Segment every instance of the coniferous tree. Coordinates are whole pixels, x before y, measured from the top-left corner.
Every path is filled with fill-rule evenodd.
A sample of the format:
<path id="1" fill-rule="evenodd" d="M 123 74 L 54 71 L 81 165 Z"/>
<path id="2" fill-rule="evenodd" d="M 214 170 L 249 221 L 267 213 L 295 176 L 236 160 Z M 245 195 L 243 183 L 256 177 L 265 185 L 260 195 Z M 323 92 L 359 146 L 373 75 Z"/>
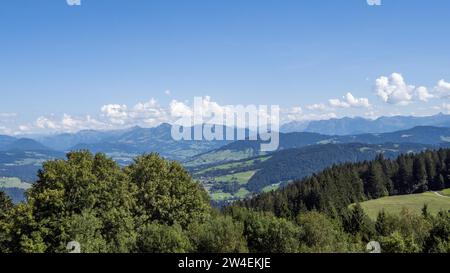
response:
<path id="1" fill-rule="evenodd" d="M 408 168 L 405 156 L 400 156 L 398 160 L 398 164 L 399 168 L 395 179 L 396 183 L 396 187 L 397 189 L 400 194 L 408 194 L 412 193 L 413 189 L 411 183 L 411 177 L 410 172 Z"/>
<path id="2" fill-rule="evenodd" d="M 369 166 L 369 167 L 365 182 L 365 188 L 366 194 L 370 199 L 374 199 L 382 197 L 388 195 L 388 190 L 387 192 L 386 186 L 387 182 L 383 173 L 382 167 L 378 161 L 373 161 Z"/>
<path id="3" fill-rule="evenodd" d="M 414 159 L 413 168 L 413 179 L 414 183 L 413 190 L 415 192 L 423 192 L 428 191 L 428 179 L 425 165 L 423 161 L 420 156 L 418 156 Z"/>

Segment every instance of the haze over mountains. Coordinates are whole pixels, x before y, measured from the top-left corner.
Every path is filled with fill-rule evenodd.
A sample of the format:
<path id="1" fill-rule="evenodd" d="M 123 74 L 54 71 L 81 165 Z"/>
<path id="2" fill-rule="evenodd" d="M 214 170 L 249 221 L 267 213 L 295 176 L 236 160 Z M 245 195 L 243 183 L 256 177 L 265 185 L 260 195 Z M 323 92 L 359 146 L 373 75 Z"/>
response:
<path id="1" fill-rule="evenodd" d="M 128 165 L 137 155 L 147 152 L 156 152 L 169 159 L 180 161 L 217 201 L 235 200 L 257 192 L 273 189 L 290 181 L 308 176 L 333 164 L 373 159 L 377 154 L 382 153 L 389 158 L 403 153 L 418 152 L 423 150 L 450 146 L 450 116 L 441 114 L 432 117 L 388 117 L 375 120 L 368 120 L 360 118 L 348 118 L 311 122 L 303 130 L 280 134 L 280 145 L 278 151 L 267 153 L 260 150 L 261 141 L 223 141 L 174 141 L 171 136 L 171 125 L 165 124 L 152 128 L 133 127 L 124 130 L 102 131 L 89 130 L 55 135 L 23 137 L 0 136 L 0 188 L 11 188 L 23 187 L 23 182 L 28 183 L 35 181 L 37 172 L 46 160 L 64 158 L 66 152 L 73 150 L 87 149 L 94 153 L 99 152 L 105 153 L 122 165 Z M 294 124 L 283 126 L 283 131 L 295 130 Z M 18 179 L 21 183 L 11 182 L 10 178 Z M 363 133 L 355 134 L 344 134 L 357 131 Z M 396 127 L 403 129 L 393 131 Z"/>
<path id="2" fill-rule="evenodd" d="M 158 144 L 173 145 L 170 133 L 171 125 L 164 123 L 154 128 L 144 128 L 136 126 L 127 129 L 106 131 L 84 130 L 74 133 L 65 133 L 52 135 L 24 136 L 15 137 L 0 135 L 0 149 L 4 150 L 6 145 L 10 145 L 14 142 L 21 138 L 32 139 L 38 142 L 44 146 L 57 151 L 66 151 L 84 147 L 96 150 L 109 152 L 126 149 L 139 152 L 154 150 L 159 151 L 163 150 Z M 421 117 L 407 116 L 403 116 L 381 117 L 375 120 L 360 118 L 362 117 L 334 119 L 314 121 L 306 121 L 292 122 L 282 125 L 280 129 L 281 133 L 304 132 L 315 133 L 323 135 L 336 136 L 385 133 L 406 130 L 419 126 L 450 127 L 450 115 L 439 114 L 432 116 Z M 211 144 L 205 148 L 201 147 L 194 147 L 200 149 L 198 153 L 205 152 L 205 149 L 230 143 L 230 142 L 220 142 Z M 186 148 L 186 143 L 178 143 Z"/>
<path id="3" fill-rule="evenodd" d="M 351 118 L 347 117 L 339 119 L 335 119 L 314 121 L 306 121 L 292 122 L 282 125 L 280 130 L 285 133 L 292 132 L 311 132 L 329 135 L 344 135 L 370 133 L 383 133 L 409 129 L 418 126 L 429 126 L 446 127 L 450 126 L 450 115 L 445 115 L 441 113 L 433 116 L 418 117 L 410 116 L 401 116 L 381 117 L 374 120 L 359 117 Z"/>
<path id="4" fill-rule="evenodd" d="M 405 143 L 429 145 L 430 146 L 445 146 L 450 144 L 450 128 L 442 127 L 420 126 L 408 130 L 379 134 L 367 134 L 340 136 L 338 135 L 333 136 L 307 132 L 285 133 L 280 133 L 280 142 L 279 151 L 289 149 L 300 148 L 312 145 L 337 144 L 359 143 L 370 144 L 380 144 L 391 143 L 400 144 Z M 231 158 L 237 160 L 265 155 L 260 149 L 261 141 L 237 141 L 220 148 L 206 153 L 195 156 L 185 162 L 186 165 L 192 167 L 227 161 Z"/>

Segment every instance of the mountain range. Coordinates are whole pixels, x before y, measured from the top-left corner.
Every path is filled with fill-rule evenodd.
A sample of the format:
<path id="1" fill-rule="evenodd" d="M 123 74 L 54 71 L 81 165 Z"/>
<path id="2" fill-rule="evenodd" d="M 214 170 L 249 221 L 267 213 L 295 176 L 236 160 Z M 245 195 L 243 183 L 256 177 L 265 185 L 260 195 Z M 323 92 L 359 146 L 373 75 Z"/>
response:
<path id="1" fill-rule="evenodd" d="M 21 136 L 17 137 L 0 135 L 0 188 L 8 182 L 7 178 L 18 178 L 21 182 L 31 183 L 35 181 L 37 172 L 46 160 L 64 158 L 65 153 L 72 150 L 88 149 L 93 152 L 104 152 L 122 165 L 127 165 L 138 155 L 148 152 L 156 152 L 168 159 L 180 161 L 216 200 L 231 200 L 282 185 L 287 182 L 307 176 L 331 165 L 346 162 L 355 162 L 372 159 L 381 152 L 386 156 L 395 156 L 402 153 L 416 152 L 428 149 L 450 146 L 450 116 L 441 114 L 430 117 L 387 117 L 372 121 L 359 118 L 348 118 L 309 123 L 304 125 L 303 132 L 280 133 L 280 145 L 277 151 L 268 153 L 260 151 L 261 141 L 227 141 L 223 140 L 213 141 L 174 141 L 171 135 L 171 125 L 165 124 L 152 128 L 133 127 L 124 130 L 104 131 L 87 130 L 78 132 L 43 136 Z M 391 132 L 381 132 L 409 126 L 413 127 Z M 191 137 L 194 129 L 202 129 L 201 125 L 196 128 L 191 128 Z M 342 134 L 351 131 L 364 133 Z M 432 124 L 435 126 L 426 126 L 421 124 Z M 289 129 L 294 129 L 294 123 Z"/>
<path id="2" fill-rule="evenodd" d="M 279 151 L 288 149 L 299 148 L 312 145 L 337 144 L 357 143 L 372 144 L 394 143 L 398 144 L 405 143 L 412 143 L 439 146 L 445 146 L 450 143 L 450 128 L 444 127 L 420 126 L 411 129 L 389 133 L 373 134 L 348 135 L 344 136 L 335 135 L 333 136 L 306 132 L 280 133 L 280 142 Z M 184 162 L 187 167 L 196 167 L 204 165 L 214 164 L 218 162 L 223 163 L 232 160 L 242 160 L 248 158 L 260 156 L 268 154 L 260 150 L 261 141 L 237 141 L 216 149 L 193 157 Z"/>
<path id="3" fill-rule="evenodd" d="M 427 126 L 450 127 L 450 115 L 446 115 L 441 113 L 436 115 L 423 117 L 407 116 L 399 116 L 381 117 L 373 120 L 359 117 L 351 118 L 347 117 L 338 119 L 334 119 L 314 121 L 296 121 L 285 124 L 281 126 L 280 130 L 285 133 L 294 132 L 310 132 L 331 135 L 345 135 L 371 133 L 383 133 L 409 129 L 418 126 Z"/>

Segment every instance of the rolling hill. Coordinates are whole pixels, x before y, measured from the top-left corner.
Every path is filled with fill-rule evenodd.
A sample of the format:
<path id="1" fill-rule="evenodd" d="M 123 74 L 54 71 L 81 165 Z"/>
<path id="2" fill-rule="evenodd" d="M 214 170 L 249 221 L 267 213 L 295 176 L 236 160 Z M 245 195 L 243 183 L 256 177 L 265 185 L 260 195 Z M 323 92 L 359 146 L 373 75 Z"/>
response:
<path id="1" fill-rule="evenodd" d="M 292 181 L 301 179 L 321 171 L 326 168 L 336 164 L 361 162 L 374 159 L 378 154 L 382 154 L 386 158 L 394 158 L 401 154 L 407 153 L 418 152 L 432 148 L 432 146 L 421 144 L 381 144 L 373 145 L 357 143 L 350 143 L 348 144 L 331 144 L 313 145 L 297 148 L 282 150 L 269 155 L 261 156 L 229 163 L 211 165 L 190 169 L 195 178 L 202 182 L 214 197 L 214 193 L 228 193 L 227 197 L 233 200 L 240 189 L 245 189 L 248 194 L 255 193 L 271 189 L 275 189 Z M 235 186 L 230 193 L 229 187 L 234 183 L 240 184 Z M 222 199 L 227 199 L 222 195 L 217 195 Z"/>
<path id="2" fill-rule="evenodd" d="M 450 128 L 442 127 L 420 126 L 411 129 L 389 133 L 377 134 L 366 134 L 342 136 L 331 136 L 314 133 L 301 132 L 297 133 L 280 133 L 280 143 L 279 150 L 283 150 L 321 144 L 328 144 L 332 143 L 337 144 L 355 143 L 374 144 L 395 143 L 399 144 L 404 143 L 411 143 L 432 145 L 439 146 L 445 146 L 450 145 Z M 237 141 L 217 149 L 194 157 L 184 162 L 186 166 L 193 167 L 220 162 L 221 163 L 246 159 L 267 154 L 260 151 L 260 141 Z"/>
<path id="3" fill-rule="evenodd" d="M 293 149 L 283 150 L 274 154 L 267 160 L 255 166 L 258 171 L 250 178 L 246 188 L 252 192 L 259 192 L 264 188 L 273 184 L 285 183 L 291 181 L 298 180 L 336 164 L 361 162 L 362 161 L 373 160 L 378 154 L 382 154 L 387 158 L 394 158 L 401 154 L 407 153 L 418 152 L 431 148 L 431 146 L 420 144 L 386 144 L 374 145 L 354 143 L 348 144 L 335 144 L 315 145 L 297 149 Z"/>

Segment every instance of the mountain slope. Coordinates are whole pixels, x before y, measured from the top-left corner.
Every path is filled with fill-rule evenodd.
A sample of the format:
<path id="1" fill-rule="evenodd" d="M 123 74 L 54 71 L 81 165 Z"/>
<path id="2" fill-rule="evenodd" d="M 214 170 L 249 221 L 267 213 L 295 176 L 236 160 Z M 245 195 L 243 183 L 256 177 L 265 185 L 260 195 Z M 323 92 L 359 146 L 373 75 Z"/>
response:
<path id="1" fill-rule="evenodd" d="M 134 129 L 132 128 L 125 130 L 99 131 L 93 130 L 83 130 L 76 133 L 67 133 L 54 135 L 44 136 L 39 136 L 34 139 L 38 141 L 44 145 L 52 149 L 60 151 L 66 151 L 75 146 L 81 143 L 90 144 L 99 143 L 103 141 L 107 141 L 112 139 L 123 134 L 129 130 Z"/>
<path id="2" fill-rule="evenodd" d="M 328 144 L 333 143 L 337 144 L 356 143 L 374 144 L 395 143 L 399 144 L 404 143 L 412 143 L 432 145 L 450 145 L 450 128 L 444 127 L 438 127 L 422 126 L 406 130 L 389 133 L 377 134 L 368 134 L 341 136 L 331 136 L 314 133 L 302 132 L 284 134 L 280 132 L 280 143 L 279 150 L 298 148 L 319 144 Z M 232 161 L 241 160 L 252 157 L 264 155 L 260 150 L 261 141 L 237 141 L 212 151 L 194 157 L 186 161 L 185 165 L 189 167 L 193 167 L 221 162 L 222 163 Z"/>
<path id="3" fill-rule="evenodd" d="M 28 182 L 34 182 L 36 178 L 37 172 L 45 161 L 64 157 L 64 153 L 46 150 L 32 151 L 12 150 L 7 151 L 0 151 L 0 177 L 15 177 L 19 178 L 23 181 Z"/>
<path id="4" fill-rule="evenodd" d="M 390 142 L 393 143 L 417 143 L 435 145 L 445 143 L 450 143 L 450 128 L 442 127 L 420 126 L 408 130 L 398 131 L 390 133 L 376 134 L 365 134 L 349 136 L 339 136 L 335 138 L 337 142 L 343 143 L 356 142 L 372 144 L 377 144 Z"/>
<path id="5" fill-rule="evenodd" d="M 329 135 L 345 135 L 371 133 L 383 133 L 404 130 L 419 126 L 429 126 L 450 127 L 450 115 L 439 114 L 437 115 L 424 117 L 404 116 L 382 117 L 374 120 L 361 118 L 361 117 L 352 118 L 344 117 L 346 118 L 315 121 L 305 122 L 293 122 L 285 124 L 281 127 L 281 132 L 311 132 Z"/>
<path id="6" fill-rule="evenodd" d="M 10 145 L 14 142 L 18 140 L 17 139 L 13 137 L 4 135 L 0 135 L 0 150 L 5 150 Z"/>
<path id="7" fill-rule="evenodd" d="M 382 154 L 387 158 L 394 158 L 401 154 L 421 151 L 432 148 L 432 146 L 420 144 L 388 144 L 372 145 L 357 143 L 349 144 L 335 144 L 315 145 L 297 149 L 290 149 L 280 151 L 271 155 L 270 159 L 260 163 L 255 168 L 259 170 L 252 176 L 247 185 L 247 189 L 253 192 L 261 191 L 265 187 L 274 184 L 283 183 L 304 178 L 305 177 L 311 175 L 335 164 L 352 163 L 375 159 L 378 154 Z"/>
<path id="8" fill-rule="evenodd" d="M 235 161 L 258 156 L 264 155 L 267 153 L 261 152 L 260 148 L 262 141 L 254 141 L 244 140 L 242 141 L 235 141 L 216 150 L 210 151 L 206 153 L 198 155 L 185 161 L 184 164 L 189 167 L 192 167 L 230 161 Z M 295 148 L 299 148 L 310 145 L 333 142 L 333 137 L 314 133 L 300 132 L 302 133 L 288 133 L 286 134 L 280 133 L 280 143 L 279 150 Z"/>
<path id="9" fill-rule="evenodd" d="M 382 154 L 386 158 L 393 158 L 401 154 L 412 153 L 416 153 L 428 149 L 434 148 L 434 146 L 419 144 L 381 144 L 375 145 L 356 143 L 348 144 L 332 144 L 312 145 L 301 148 L 287 149 L 272 153 L 269 155 L 238 161 L 232 163 L 214 164 L 203 167 L 190 168 L 190 170 L 195 178 L 202 182 L 208 188 L 213 188 L 209 191 L 214 194 L 215 191 L 227 190 L 234 182 L 239 183 L 241 188 L 253 193 L 286 184 L 291 181 L 300 179 L 322 170 L 335 164 L 359 162 L 374 159 L 377 155 Z M 222 187 L 217 186 L 222 183 Z"/>
<path id="10" fill-rule="evenodd" d="M 21 151 L 46 151 L 50 150 L 49 148 L 38 142 L 32 139 L 26 138 L 21 138 L 9 144 L 4 146 L 1 150 L 8 151 L 16 150 Z"/>
<path id="11" fill-rule="evenodd" d="M 229 141 L 194 141 L 184 140 L 178 141 L 173 139 L 171 135 L 171 124 L 161 124 L 160 126 L 152 128 L 146 128 L 136 127 L 120 135 L 107 140 L 95 143 L 81 143 L 72 147 L 71 150 L 88 149 L 93 152 L 103 152 L 115 156 L 123 157 L 124 155 L 133 157 L 138 154 L 152 152 L 156 152 L 169 159 L 176 160 L 182 160 L 196 155 L 202 153 L 219 148 L 229 143 Z"/>

